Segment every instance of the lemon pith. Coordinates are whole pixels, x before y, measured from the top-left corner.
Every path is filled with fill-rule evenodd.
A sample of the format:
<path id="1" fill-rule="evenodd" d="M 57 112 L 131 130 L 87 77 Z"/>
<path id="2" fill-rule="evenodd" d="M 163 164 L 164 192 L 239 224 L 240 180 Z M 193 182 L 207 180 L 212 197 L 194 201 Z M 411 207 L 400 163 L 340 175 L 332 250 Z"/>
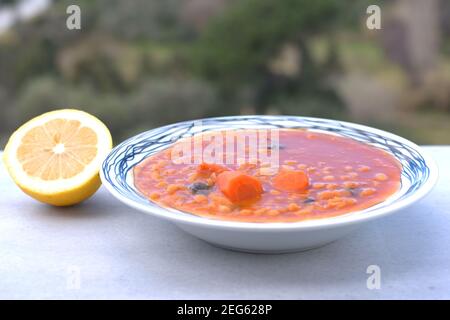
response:
<path id="1" fill-rule="evenodd" d="M 100 120 L 85 112 L 72 109 L 64 109 L 49 112 L 30 120 L 14 132 L 6 145 L 3 157 L 7 170 L 14 181 L 25 193 L 42 202 L 57 206 L 66 206 L 78 203 L 88 198 L 95 193 L 101 184 L 98 172 L 103 160 L 112 148 L 112 140 L 109 130 Z"/>

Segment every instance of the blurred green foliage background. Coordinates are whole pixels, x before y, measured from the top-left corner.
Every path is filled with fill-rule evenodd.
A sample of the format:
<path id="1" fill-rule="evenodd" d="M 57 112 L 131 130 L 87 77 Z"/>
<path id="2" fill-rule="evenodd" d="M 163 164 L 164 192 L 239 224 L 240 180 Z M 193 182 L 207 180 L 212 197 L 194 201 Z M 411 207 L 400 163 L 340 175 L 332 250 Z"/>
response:
<path id="1" fill-rule="evenodd" d="M 14 17 L 12 25 L 0 31 L 0 149 L 14 129 L 30 118 L 49 110 L 72 107 L 86 110 L 101 118 L 111 129 L 116 142 L 141 131 L 172 122 L 211 116 L 242 114 L 288 114 L 334 118 L 368 124 L 397 133 L 422 144 L 450 144 L 450 2 L 443 0 L 393 0 L 389 1 L 313 0 L 116 0 L 50 1 L 43 11 L 29 18 L 21 18 L 20 9 L 28 1 L 10 1 L 0 0 L 0 12 L 7 12 Z M 66 8 L 74 2 L 81 7 L 82 30 L 66 29 Z M 379 4 L 382 15 L 382 30 L 368 30 L 366 9 L 371 4 Z"/>

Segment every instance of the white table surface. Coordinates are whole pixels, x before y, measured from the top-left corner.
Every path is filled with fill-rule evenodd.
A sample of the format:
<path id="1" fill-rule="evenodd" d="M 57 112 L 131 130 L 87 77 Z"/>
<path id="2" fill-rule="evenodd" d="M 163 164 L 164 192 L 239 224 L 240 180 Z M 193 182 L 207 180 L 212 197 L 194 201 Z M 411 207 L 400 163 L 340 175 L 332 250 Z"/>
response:
<path id="1" fill-rule="evenodd" d="M 0 298 L 63 299 L 81 298 L 158 299 L 399 299 L 450 299 L 450 171 L 449 167 L 450 147 L 426 147 L 440 167 L 440 178 L 436 187 L 429 195 L 411 208 L 373 222 L 343 239 L 322 248 L 301 253 L 277 255 L 263 255 L 239 253 L 216 248 L 181 231 L 171 224 L 128 208 L 117 201 L 103 188 L 91 199 L 80 205 L 70 208 L 54 208 L 37 202 L 23 194 L 13 183 L 1 165 L 0 170 Z M 369 290 L 366 285 L 367 275 L 366 270 L 369 265 L 378 265 L 381 270 L 381 289 Z"/>

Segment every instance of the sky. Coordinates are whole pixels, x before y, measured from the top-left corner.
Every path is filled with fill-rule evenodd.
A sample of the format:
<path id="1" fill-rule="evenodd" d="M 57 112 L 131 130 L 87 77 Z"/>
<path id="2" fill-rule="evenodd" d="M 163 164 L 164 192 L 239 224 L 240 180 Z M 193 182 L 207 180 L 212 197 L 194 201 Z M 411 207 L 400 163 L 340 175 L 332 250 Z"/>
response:
<path id="1" fill-rule="evenodd" d="M 49 5 L 51 0 L 21 0 L 16 7 L 2 7 L 0 4 L 0 32 L 7 30 L 13 23 L 19 19 L 27 19 L 36 15 L 45 10 Z"/>

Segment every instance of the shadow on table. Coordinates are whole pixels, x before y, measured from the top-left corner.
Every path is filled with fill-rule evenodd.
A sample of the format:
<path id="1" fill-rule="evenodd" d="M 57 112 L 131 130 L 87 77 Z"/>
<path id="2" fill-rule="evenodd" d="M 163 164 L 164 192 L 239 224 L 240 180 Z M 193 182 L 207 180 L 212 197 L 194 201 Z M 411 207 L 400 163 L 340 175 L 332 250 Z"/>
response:
<path id="1" fill-rule="evenodd" d="M 108 218 L 117 214 L 114 209 L 118 207 L 123 207 L 125 212 L 131 210 L 127 208 L 113 199 L 112 201 L 105 201 L 103 193 L 98 193 L 86 201 L 73 206 L 61 207 L 56 207 L 49 205 L 36 203 L 33 199 L 33 206 L 39 206 L 39 214 L 47 218 L 59 220 L 61 219 L 72 220 L 77 220 L 90 219 L 95 220 Z"/>
<path id="2" fill-rule="evenodd" d="M 144 297 L 147 289 L 144 284 L 155 282 L 155 277 L 164 283 L 164 287 L 159 289 L 159 296 L 199 298 L 262 298 L 311 298 L 310 292 L 314 292 L 322 298 L 344 297 L 351 298 L 358 292 L 364 292 L 366 298 L 377 297 L 380 292 L 367 290 L 366 280 L 370 275 L 366 273 L 367 267 L 374 264 L 381 268 L 383 287 L 398 291 L 400 283 L 411 280 L 411 274 L 429 268 L 429 256 L 427 262 L 425 253 L 437 246 L 432 239 L 424 240 L 431 230 L 436 229 L 435 220 L 423 218 L 430 213 L 428 207 L 421 202 L 411 210 L 407 210 L 374 222 L 335 242 L 318 249 L 292 254 L 271 255 L 240 253 L 214 247 L 185 233 L 170 223 L 139 213 L 124 206 L 102 192 L 97 196 L 102 199 L 92 199 L 83 204 L 62 210 L 49 207 L 43 212 L 50 221 L 67 220 L 77 221 L 83 225 L 96 223 L 95 232 L 112 232 L 117 236 L 110 245 L 120 260 L 119 265 L 110 267 L 124 268 L 116 271 L 121 274 L 121 281 L 142 282 Z M 94 229 L 89 235 L 95 241 Z M 170 290 L 177 288 L 176 295 Z"/>
<path id="3" fill-rule="evenodd" d="M 199 297 L 207 297 L 202 292 L 214 297 L 216 293 L 219 297 L 243 298 L 232 293 L 241 292 L 243 287 L 247 288 L 250 297 L 259 298 L 295 297 L 302 298 L 302 290 L 310 290 L 321 291 L 331 298 L 336 295 L 352 297 L 352 289 L 365 291 L 368 297 L 377 297 L 378 292 L 367 290 L 366 281 L 370 275 L 366 272 L 369 265 L 378 265 L 381 269 L 384 288 L 410 280 L 409 274 L 429 268 L 429 262 L 425 260 L 423 253 L 435 245 L 431 242 L 424 243 L 420 237 L 436 227 L 432 222 L 423 219 L 420 207 L 413 212 L 405 211 L 369 224 L 344 238 L 321 248 L 293 254 L 266 255 L 235 252 L 215 247 L 182 232 L 173 226 L 166 228 L 173 240 L 170 245 L 158 251 L 159 258 L 163 261 L 170 260 L 177 264 L 177 270 L 184 270 L 175 274 L 168 272 L 166 280 L 168 287 L 184 285 L 193 288 L 199 293 Z M 267 293 L 269 288 L 276 288 L 269 297 Z M 340 287 L 344 292 L 338 292 Z M 154 264 L 153 259 L 149 264 Z"/>

